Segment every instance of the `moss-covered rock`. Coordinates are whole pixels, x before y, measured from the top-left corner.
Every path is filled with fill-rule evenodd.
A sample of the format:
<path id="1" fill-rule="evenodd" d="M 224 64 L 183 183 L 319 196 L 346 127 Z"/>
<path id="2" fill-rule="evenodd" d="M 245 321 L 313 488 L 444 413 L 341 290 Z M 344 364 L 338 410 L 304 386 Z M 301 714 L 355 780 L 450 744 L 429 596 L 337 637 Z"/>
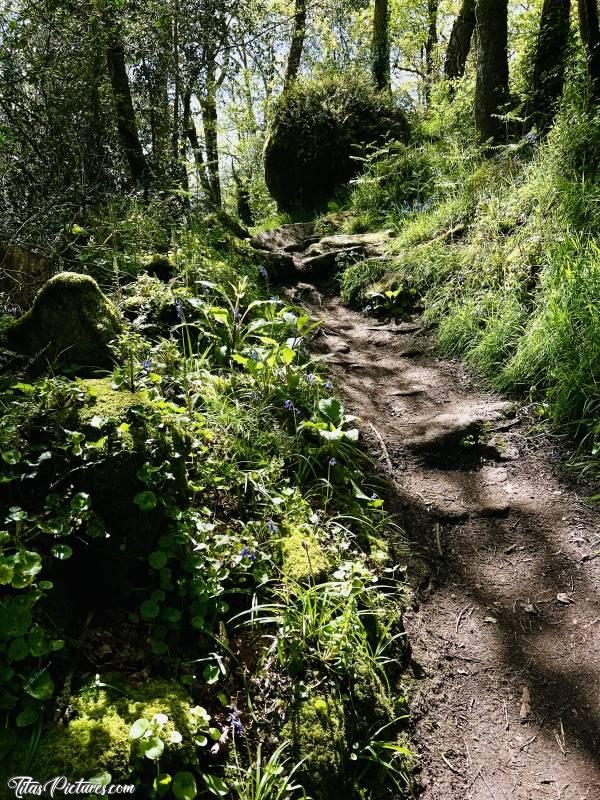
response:
<path id="1" fill-rule="evenodd" d="M 82 777 L 88 778 L 105 771 L 109 772 L 115 782 L 126 780 L 135 768 L 139 760 L 129 735 L 130 726 L 139 718 L 151 719 L 155 714 L 165 714 L 168 718 L 159 735 L 166 744 L 160 768 L 194 766 L 198 763 L 193 740 L 196 722 L 192 713 L 190 699 L 179 685 L 168 681 L 154 680 L 140 687 L 122 686 L 122 694 L 111 690 L 90 688 L 69 699 L 73 715 L 67 726 L 53 725 L 44 731 L 29 774 L 35 775 L 36 780 L 43 781 L 58 775 L 64 775 L 71 779 Z M 175 731 L 181 734 L 181 741 L 173 735 Z"/>
<path id="2" fill-rule="evenodd" d="M 361 167 L 360 156 L 366 154 L 368 146 L 382 144 L 387 138 L 405 140 L 408 135 L 408 123 L 405 115 L 385 93 L 377 93 L 368 83 L 342 77 L 315 81 L 300 81 L 290 90 L 282 95 L 276 105 L 265 150 L 265 177 L 268 188 L 282 211 L 320 208 L 330 200 L 338 189 L 356 175 Z"/>
<path id="3" fill-rule="evenodd" d="M 300 583 L 305 583 L 309 581 L 317 582 L 325 577 L 328 566 L 327 558 L 315 533 L 308 525 L 298 526 L 291 524 L 285 524 L 283 528 L 283 535 L 281 541 L 282 571 L 287 578 Z"/>
<path id="4" fill-rule="evenodd" d="M 313 697 L 299 704 L 292 712 L 289 720 L 284 727 L 283 735 L 291 740 L 294 759 L 304 759 L 299 774 L 302 783 L 310 794 L 320 800 L 337 800 L 341 797 L 349 796 L 344 793 L 348 784 L 349 745 L 347 741 L 343 707 L 340 701 L 325 695 Z"/>
<path id="5" fill-rule="evenodd" d="M 174 275 L 175 268 L 170 258 L 166 255 L 158 253 L 154 253 L 147 257 L 144 262 L 145 271 L 150 275 L 165 283 L 169 281 Z"/>
<path id="6" fill-rule="evenodd" d="M 5 335 L 7 347 L 34 359 L 37 367 L 44 363 L 77 365 L 83 367 L 109 367 L 111 363 L 111 352 L 107 344 L 118 334 L 120 325 L 118 313 L 115 307 L 102 292 L 96 282 L 89 276 L 64 271 L 47 281 L 38 293 L 30 310 L 10 327 Z"/>

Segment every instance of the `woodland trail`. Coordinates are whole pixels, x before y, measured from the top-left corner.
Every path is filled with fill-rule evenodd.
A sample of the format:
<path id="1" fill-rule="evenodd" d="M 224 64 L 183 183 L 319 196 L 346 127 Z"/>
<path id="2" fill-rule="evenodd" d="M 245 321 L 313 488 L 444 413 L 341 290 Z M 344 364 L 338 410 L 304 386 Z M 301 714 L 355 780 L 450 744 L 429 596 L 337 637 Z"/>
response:
<path id="1" fill-rule="evenodd" d="M 425 556 L 414 558 L 409 570 L 416 581 L 413 607 L 405 612 L 405 624 L 416 670 L 412 688 L 413 746 L 420 758 L 419 782 L 424 800 L 600 800 L 600 559 L 594 557 L 600 542 L 600 515 L 589 509 L 561 473 L 558 456 L 549 440 L 532 441 L 516 408 L 481 389 L 460 364 L 435 357 L 433 338 L 423 333 L 419 322 L 382 323 L 345 308 L 339 299 L 302 282 L 289 293 L 324 324 L 315 345 L 333 375 L 347 410 L 360 416 L 366 439 L 395 487 L 393 498 L 414 548 Z M 294 254 L 297 270 L 303 259 Z"/>

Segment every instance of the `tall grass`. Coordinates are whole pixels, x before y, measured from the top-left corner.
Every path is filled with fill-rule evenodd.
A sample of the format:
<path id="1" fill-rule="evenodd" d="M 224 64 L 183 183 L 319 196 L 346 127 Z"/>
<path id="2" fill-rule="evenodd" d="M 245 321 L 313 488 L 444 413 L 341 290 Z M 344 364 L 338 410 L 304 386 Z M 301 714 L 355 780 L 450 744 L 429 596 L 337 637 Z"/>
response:
<path id="1" fill-rule="evenodd" d="M 600 444 L 600 184 L 596 173 L 600 157 L 600 113 L 589 113 L 576 96 L 565 104 L 548 138 L 540 143 L 533 136 L 498 149 L 493 158 L 486 157 L 452 133 L 423 140 L 415 155 L 412 168 L 409 152 L 380 154 L 386 164 L 371 162 L 354 195 L 354 212 L 398 231 L 392 255 L 382 275 L 360 265 L 351 266 L 340 279 L 347 299 L 366 299 L 371 289 L 411 286 L 425 307 L 425 318 L 437 326 L 441 351 L 464 358 L 498 390 L 529 396 L 540 403 L 540 412 L 578 441 L 585 458 L 597 461 Z M 429 195 L 423 208 L 423 186 Z"/>

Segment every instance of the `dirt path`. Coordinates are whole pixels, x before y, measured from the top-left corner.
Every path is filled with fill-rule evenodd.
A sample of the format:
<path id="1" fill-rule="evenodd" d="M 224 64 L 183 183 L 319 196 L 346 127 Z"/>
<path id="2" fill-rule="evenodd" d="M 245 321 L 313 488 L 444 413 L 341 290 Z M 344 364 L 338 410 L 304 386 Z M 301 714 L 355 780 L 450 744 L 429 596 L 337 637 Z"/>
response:
<path id="1" fill-rule="evenodd" d="M 590 513 L 558 476 L 551 447 L 532 449 L 511 406 L 479 390 L 460 365 L 434 357 L 432 340 L 422 335 L 418 324 L 381 324 L 344 308 L 338 300 L 301 285 L 295 295 L 326 323 L 317 345 L 332 370 L 349 411 L 360 415 L 395 483 L 415 544 L 434 551 L 436 565 L 417 590 L 415 607 L 404 619 L 415 659 L 424 672 L 414 684 L 415 746 L 421 757 L 423 800 L 485 800 L 600 799 L 600 591 L 600 559 L 593 558 L 600 539 L 600 515 Z"/>
<path id="2" fill-rule="evenodd" d="M 426 561 L 415 558 L 411 573 L 417 577 L 414 606 L 404 617 L 417 674 L 411 688 L 415 749 L 420 757 L 421 800 L 600 800 L 600 559 L 594 556 L 600 545 L 600 514 L 590 511 L 560 475 L 560 457 L 547 440 L 533 445 L 515 407 L 482 391 L 461 365 L 435 357 L 435 342 L 421 332 L 420 322 L 383 324 L 346 309 L 337 298 L 323 294 L 311 284 L 297 283 L 289 294 L 325 323 L 316 347 L 328 364 L 348 410 L 362 417 L 364 433 L 395 486 L 395 501 L 415 548 L 429 555 Z M 290 225 L 256 237 L 252 244 L 267 255 L 270 268 L 297 282 L 334 268 L 338 252 L 351 251 L 368 258 L 384 254 L 387 233 L 358 236 L 314 237 L 314 225 Z"/>

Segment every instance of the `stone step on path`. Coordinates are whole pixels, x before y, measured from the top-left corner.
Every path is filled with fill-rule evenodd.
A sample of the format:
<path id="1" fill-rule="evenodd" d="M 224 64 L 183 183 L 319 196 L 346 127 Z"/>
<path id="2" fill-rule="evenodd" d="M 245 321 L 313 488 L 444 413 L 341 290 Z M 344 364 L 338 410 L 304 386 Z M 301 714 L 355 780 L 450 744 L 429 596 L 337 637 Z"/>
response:
<path id="1" fill-rule="evenodd" d="M 296 278 L 315 278 L 321 280 L 330 277 L 336 266 L 338 257 L 342 254 L 352 254 L 356 259 L 379 258 L 385 256 L 386 248 L 393 233 L 392 231 L 346 235 L 340 234 L 319 236 L 316 232 L 315 222 L 289 224 L 273 230 L 257 234 L 250 241 L 251 245 L 264 260 L 265 266 L 273 280 L 286 281 Z"/>

